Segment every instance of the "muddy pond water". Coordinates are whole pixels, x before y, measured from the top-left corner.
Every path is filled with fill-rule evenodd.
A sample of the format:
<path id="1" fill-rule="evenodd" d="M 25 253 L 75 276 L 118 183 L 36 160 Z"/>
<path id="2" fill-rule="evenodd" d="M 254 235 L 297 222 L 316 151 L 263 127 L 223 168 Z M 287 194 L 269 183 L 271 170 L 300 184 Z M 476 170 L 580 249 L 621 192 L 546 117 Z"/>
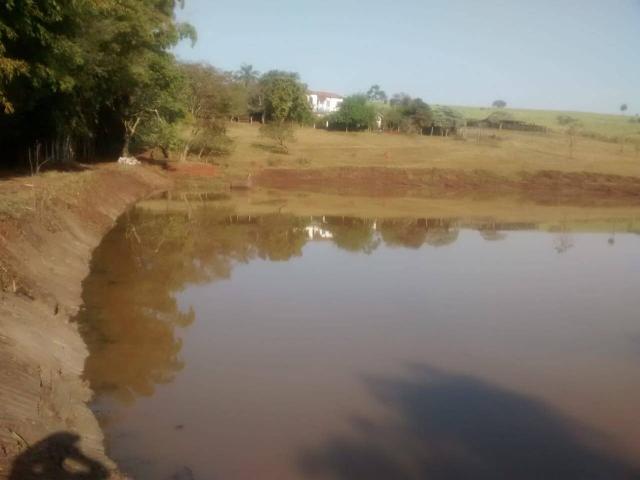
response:
<path id="1" fill-rule="evenodd" d="M 85 308 L 78 319 L 91 351 L 84 374 L 97 394 L 92 405 L 105 430 L 109 454 L 125 472 L 140 480 L 177 479 L 312 479 L 364 480 L 389 479 L 640 479 L 640 238 L 638 224 L 620 224 L 615 231 L 600 227 L 577 232 L 568 227 L 491 221 L 470 223 L 454 218 L 394 218 L 285 214 L 243 215 L 209 201 L 207 206 L 180 211 L 134 208 L 122 217 L 94 254 L 91 274 L 84 283 Z"/>

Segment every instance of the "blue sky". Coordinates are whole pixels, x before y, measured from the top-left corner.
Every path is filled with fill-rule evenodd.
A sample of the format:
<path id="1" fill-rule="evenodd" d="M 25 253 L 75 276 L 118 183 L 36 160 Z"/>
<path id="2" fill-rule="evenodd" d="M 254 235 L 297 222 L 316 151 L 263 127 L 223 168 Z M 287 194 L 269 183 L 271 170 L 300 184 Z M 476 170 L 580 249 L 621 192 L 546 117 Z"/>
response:
<path id="1" fill-rule="evenodd" d="M 185 9 L 178 12 L 178 17 L 193 24 L 198 30 L 199 39 L 194 48 L 185 42 L 176 48 L 179 58 L 192 61 L 205 61 L 225 70 L 235 70 L 244 62 L 263 72 L 274 68 L 298 72 L 310 88 L 348 94 L 366 90 L 376 82 L 389 94 L 402 91 L 422 98 L 429 103 L 485 106 L 500 97 L 513 107 L 608 112 L 617 112 L 621 102 L 629 103 L 629 113 L 640 113 L 640 0 L 366 0 L 186 0 Z"/>

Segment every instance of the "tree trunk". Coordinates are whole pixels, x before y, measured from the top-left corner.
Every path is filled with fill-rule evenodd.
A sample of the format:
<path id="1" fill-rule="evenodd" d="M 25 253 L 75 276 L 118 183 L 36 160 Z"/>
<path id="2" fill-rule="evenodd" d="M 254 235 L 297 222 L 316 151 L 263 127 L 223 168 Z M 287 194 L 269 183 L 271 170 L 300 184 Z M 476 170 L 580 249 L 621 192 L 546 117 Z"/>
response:
<path id="1" fill-rule="evenodd" d="M 180 160 L 182 162 L 186 161 L 188 154 L 190 146 L 189 144 L 186 144 L 181 155 Z"/>
<path id="2" fill-rule="evenodd" d="M 132 125 L 130 120 L 124 120 L 125 134 L 125 139 L 122 151 L 122 157 L 130 157 L 130 144 L 131 140 L 135 134 L 138 126 L 141 120 L 141 117 L 137 117 L 135 121 Z"/>
<path id="3" fill-rule="evenodd" d="M 130 136 L 128 132 L 125 132 L 125 134 L 124 143 L 122 148 L 121 157 L 125 157 L 125 158 L 130 156 L 130 149 L 129 151 L 130 144 L 130 140 L 131 140 Z"/>

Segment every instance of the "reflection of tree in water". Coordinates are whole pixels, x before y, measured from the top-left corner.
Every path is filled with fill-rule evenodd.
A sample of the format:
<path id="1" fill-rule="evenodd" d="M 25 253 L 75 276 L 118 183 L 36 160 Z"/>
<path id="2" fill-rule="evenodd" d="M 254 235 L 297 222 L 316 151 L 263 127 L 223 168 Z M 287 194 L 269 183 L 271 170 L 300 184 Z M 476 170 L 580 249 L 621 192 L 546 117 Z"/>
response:
<path id="1" fill-rule="evenodd" d="M 553 242 L 554 248 L 557 253 L 561 254 L 566 252 L 575 246 L 572 237 L 570 234 L 566 224 L 562 223 L 559 227 L 550 229 L 556 232 Z"/>
<path id="2" fill-rule="evenodd" d="M 480 226 L 478 231 L 483 239 L 487 241 L 501 241 L 506 239 L 507 235 L 503 232 L 499 231 L 499 226 L 495 222 L 491 222 Z"/>
<path id="3" fill-rule="evenodd" d="M 369 254 L 373 252 L 379 245 L 379 241 L 375 238 L 374 231 L 375 220 L 369 219 L 350 217 L 325 217 L 325 226 L 333 235 L 333 241 L 339 247 L 345 250 L 353 252 L 363 252 Z"/>
<path id="4" fill-rule="evenodd" d="M 253 229 L 252 236 L 255 246 L 257 254 L 260 258 L 275 261 L 286 261 L 293 257 L 302 255 L 302 250 L 308 239 L 307 233 L 304 229 L 306 222 L 300 218 L 282 215 L 269 215 L 258 218 L 256 228 Z"/>
<path id="5" fill-rule="evenodd" d="M 305 228 L 309 221 L 289 215 L 274 214 L 257 217 L 235 215 L 231 210 L 202 207 L 186 213 L 154 213 L 137 208 L 121 218 L 117 226 L 105 238 L 94 254 L 92 273 L 85 281 L 83 295 L 85 308 L 79 316 L 91 353 L 85 365 L 86 376 L 96 391 L 110 393 L 123 401 L 133 401 L 136 396 L 153 394 L 156 385 L 170 381 L 183 366 L 180 360 L 181 342 L 175 327 L 187 327 L 195 320 L 193 310 L 180 311 L 174 296 L 189 284 L 201 284 L 230 277 L 234 264 L 247 262 L 254 258 L 283 261 L 302 254 L 302 250 L 309 238 Z M 402 245 L 416 248 L 423 244 L 444 245 L 455 241 L 459 232 L 447 220 L 384 220 L 379 226 L 382 237 L 389 245 Z M 344 217 L 328 217 L 322 222 L 333 235 L 333 241 L 342 249 L 372 253 L 380 243 L 375 220 Z"/>
<path id="6" fill-rule="evenodd" d="M 640 470 L 600 448 L 606 439 L 554 411 L 548 406 L 536 400 L 469 376 L 451 374 L 420 365 L 409 378 L 367 378 L 365 383 L 373 397 L 387 407 L 393 415 L 386 422 L 354 417 L 351 422 L 351 433 L 331 437 L 317 447 L 303 451 L 298 459 L 302 475 L 340 480 L 400 480 L 510 479 L 527 480 L 550 479 L 576 480 L 591 479 L 624 479 L 639 478 Z"/>
<path id="7" fill-rule="evenodd" d="M 404 219 L 392 219 L 381 221 L 379 227 L 382 238 L 387 246 L 399 246 L 411 248 L 419 248 L 424 244 L 427 236 L 426 220 Z"/>
<path id="8" fill-rule="evenodd" d="M 437 247 L 450 245 L 456 242 L 459 236 L 459 230 L 453 222 L 447 219 L 426 219 L 427 234 L 425 243 L 431 246 Z"/>
<path id="9" fill-rule="evenodd" d="M 179 311 L 174 295 L 188 284 L 204 283 L 230 277 L 234 264 L 258 257 L 273 260 L 286 260 L 301 253 L 306 237 L 302 220 L 289 216 L 275 215 L 256 218 L 235 216 L 223 209 L 199 209 L 187 214 L 158 214 L 133 208 L 105 238 L 94 254 L 91 274 L 85 282 L 83 292 L 85 308 L 79 316 L 91 353 L 85 364 L 85 373 L 95 391 L 108 392 L 123 401 L 133 401 L 136 396 L 153 394 L 155 385 L 170 381 L 183 366 L 179 358 L 182 345 L 175 331 L 176 327 L 186 327 L 194 321 L 194 311 Z"/>
<path id="10" fill-rule="evenodd" d="M 452 221 L 445 219 L 392 219 L 381 221 L 379 226 L 381 235 L 386 244 L 390 246 L 401 246 L 409 248 L 418 248 L 425 244 L 433 246 L 443 246 L 451 244 L 457 240 L 459 231 Z"/>

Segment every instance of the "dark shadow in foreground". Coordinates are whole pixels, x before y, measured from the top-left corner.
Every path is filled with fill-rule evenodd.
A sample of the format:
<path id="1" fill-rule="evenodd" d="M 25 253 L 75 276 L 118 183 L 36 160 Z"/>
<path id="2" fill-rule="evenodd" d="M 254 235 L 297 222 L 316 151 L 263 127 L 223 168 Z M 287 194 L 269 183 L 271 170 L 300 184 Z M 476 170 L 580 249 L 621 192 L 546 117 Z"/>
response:
<path id="1" fill-rule="evenodd" d="M 320 446 L 303 452 L 298 460 L 303 475 L 342 480 L 405 480 L 422 479 L 429 480 L 486 479 L 533 480 L 640 479 L 640 471 L 623 460 L 605 452 L 595 444 L 602 445 L 606 439 L 553 411 L 543 403 L 469 376 L 449 374 L 426 366 L 418 366 L 409 378 L 368 378 L 364 381 L 373 396 L 389 408 L 394 420 L 376 421 L 360 418 L 352 419 L 352 434 L 330 438 Z"/>
<path id="2" fill-rule="evenodd" d="M 107 479 L 109 474 L 106 468 L 98 462 L 89 458 L 81 452 L 77 445 L 80 437 L 74 433 L 66 432 L 59 432 L 49 436 L 43 440 L 30 447 L 17 457 L 13 464 L 9 480 L 100 480 Z"/>

